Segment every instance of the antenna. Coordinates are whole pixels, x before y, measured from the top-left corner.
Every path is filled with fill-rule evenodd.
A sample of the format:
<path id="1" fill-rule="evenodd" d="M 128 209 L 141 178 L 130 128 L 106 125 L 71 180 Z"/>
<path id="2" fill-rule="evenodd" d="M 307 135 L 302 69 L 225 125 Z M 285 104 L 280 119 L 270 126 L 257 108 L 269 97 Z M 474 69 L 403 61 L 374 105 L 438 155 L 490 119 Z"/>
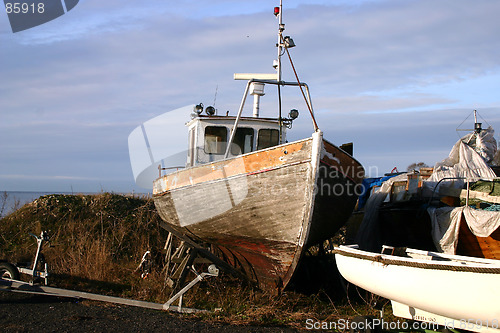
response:
<path id="1" fill-rule="evenodd" d="M 218 85 L 217 83 L 216 88 L 214 98 L 213 106 L 215 107 L 216 105 L 216 101 L 218 89 Z"/>
<path id="2" fill-rule="evenodd" d="M 456 131 L 459 136 L 460 138 L 460 134 L 458 134 L 458 132 L 470 132 L 475 131 L 473 132 L 480 133 L 482 130 L 482 123 L 478 123 L 478 116 L 489 126 L 490 126 L 486 121 L 477 111 L 478 110 L 473 110 L 467 117 L 456 129 Z M 474 128 L 470 129 L 471 128 L 460 128 L 464 123 L 472 114 L 474 117 Z"/>

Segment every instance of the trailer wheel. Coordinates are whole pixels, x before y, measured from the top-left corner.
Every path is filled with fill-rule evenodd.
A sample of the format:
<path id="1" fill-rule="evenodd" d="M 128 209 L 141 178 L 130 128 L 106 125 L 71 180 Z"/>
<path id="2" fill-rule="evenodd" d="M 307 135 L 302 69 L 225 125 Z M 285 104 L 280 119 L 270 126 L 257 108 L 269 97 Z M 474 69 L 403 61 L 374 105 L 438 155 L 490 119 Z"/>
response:
<path id="1" fill-rule="evenodd" d="M 13 265 L 9 263 L 5 262 L 4 263 L 0 263 L 0 278 L 3 278 L 15 280 L 19 280 L 20 277 L 18 269 Z"/>

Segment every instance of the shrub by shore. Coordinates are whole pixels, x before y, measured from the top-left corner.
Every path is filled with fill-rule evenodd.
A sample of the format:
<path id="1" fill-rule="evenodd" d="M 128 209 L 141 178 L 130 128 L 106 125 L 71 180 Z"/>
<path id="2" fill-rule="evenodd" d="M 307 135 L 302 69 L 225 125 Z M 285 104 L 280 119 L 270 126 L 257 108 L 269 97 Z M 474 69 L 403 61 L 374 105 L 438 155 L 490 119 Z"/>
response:
<path id="1" fill-rule="evenodd" d="M 160 226 L 160 220 L 151 198 L 138 196 L 102 193 L 94 195 L 47 195 L 27 204 L 0 220 L 0 258 L 13 262 L 31 261 L 36 248 L 36 242 L 29 232 L 38 235 L 43 231 L 49 231 L 52 246 L 43 249 L 51 273 L 50 284 L 65 288 L 164 303 L 172 293 L 165 283 L 165 275 L 163 271 L 162 253 L 167 234 Z M 373 308 L 373 297 L 363 294 L 365 301 L 359 297 L 347 297 L 340 286 L 330 284 L 321 289 L 302 288 L 299 283 L 295 289 L 288 288 L 280 295 L 272 295 L 253 288 L 223 273 L 220 277 L 203 280 L 184 296 L 184 306 L 213 310 L 209 313 L 194 315 L 205 320 L 239 324 L 285 325 L 304 329 L 308 319 L 317 322 L 334 322 L 340 320 L 349 320 L 359 315 L 378 315 L 378 311 Z M 155 265 L 146 279 L 142 279 L 139 274 L 133 274 L 146 250 L 152 251 Z M 316 271 L 314 275 L 320 274 L 320 265 L 313 263 Z M 305 286 L 314 286 L 315 282 L 307 282 L 307 271 Z M 326 269 L 323 274 L 335 274 Z"/>

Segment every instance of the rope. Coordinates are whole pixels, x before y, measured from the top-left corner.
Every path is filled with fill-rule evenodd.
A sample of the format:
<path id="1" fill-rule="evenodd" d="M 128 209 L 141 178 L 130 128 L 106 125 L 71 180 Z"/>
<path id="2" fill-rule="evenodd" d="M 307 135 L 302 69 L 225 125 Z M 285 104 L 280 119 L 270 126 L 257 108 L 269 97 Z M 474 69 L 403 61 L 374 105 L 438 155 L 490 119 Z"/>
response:
<path id="1" fill-rule="evenodd" d="M 334 250 L 334 253 L 339 255 L 377 262 L 386 265 L 390 265 L 401 266 L 425 269 L 444 270 L 459 272 L 472 272 L 477 273 L 496 274 L 500 274 L 500 267 L 487 267 L 457 266 L 445 264 L 441 261 L 432 263 L 423 263 L 411 261 L 405 261 L 397 260 L 385 257 L 381 254 L 374 256 L 369 255 L 346 252 L 342 250 Z"/>
<path id="2" fill-rule="evenodd" d="M 312 109 L 311 105 L 310 105 L 304 92 L 300 81 L 289 52 L 287 47 L 284 47 L 285 50 L 289 59 L 292 69 L 294 73 L 301 92 L 302 94 L 309 111 L 313 122 L 314 128 L 316 132 L 319 128 L 315 119 Z M 282 35 L 280 35 L 282 41 L 284 44 L 284 40 Z"/>

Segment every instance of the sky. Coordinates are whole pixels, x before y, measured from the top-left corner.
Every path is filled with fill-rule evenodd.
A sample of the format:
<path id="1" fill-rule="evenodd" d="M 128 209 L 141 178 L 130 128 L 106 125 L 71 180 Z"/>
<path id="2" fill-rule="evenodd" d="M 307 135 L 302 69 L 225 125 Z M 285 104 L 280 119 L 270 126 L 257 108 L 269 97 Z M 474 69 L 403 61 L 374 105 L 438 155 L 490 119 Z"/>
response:
<path id="1" fill-rule="evenodd" d="M 110 191 L 116 192 L 149 191 L 135 186 L 128 154 L 128 135 L 140 124 L 165 112 L 201 102 L 236 114 L 246 82 L 233 80 L 233 72 L 273 73 L 272 63 L 276 56 L 277 21 L 273 14 L 274 1 L 184 0 L 168 1 L 152 0 L 81 0 L 75 8 L 53 21 L 13 34 L 6 13 L 0 13 L 0 190 L 15 191 L 91 192 Z M 472 110 L 477 109 L 484 124 L 500 130 L 500 96 L 496 90 L 500 81 L 499 1 L 491 0 L 301 0 L 284 0 L 285 35 L 291 35 L 297 47 L 289 49 L 300 79 L 310 86 L 316 118 L 325 138 L 336 144 L 354 142 L 354 155 L 364 166 L 370 176 L 382 175 L 395 167 L 402 172 L 413 162 L 423 162 L 431 166 L 445 158 L 453 145 L 465 132 L 456 132 L 457 128 L 473 128 Z M 289 141 L 310 136 L 314 130 L 298 92 L 289 87 L 283 94 L 285 108 L 299 108 L 300 115 L 289 135 Z M 267 87 L 261 108 L 264 114 L 273 110 L 276 100 L 272 87 Z M 289 70 L 284 70 L 284 78 L 289 81 L 295 79 Z M 181 150 L 185 149 L 184 142 L 170 142 Z"/>

